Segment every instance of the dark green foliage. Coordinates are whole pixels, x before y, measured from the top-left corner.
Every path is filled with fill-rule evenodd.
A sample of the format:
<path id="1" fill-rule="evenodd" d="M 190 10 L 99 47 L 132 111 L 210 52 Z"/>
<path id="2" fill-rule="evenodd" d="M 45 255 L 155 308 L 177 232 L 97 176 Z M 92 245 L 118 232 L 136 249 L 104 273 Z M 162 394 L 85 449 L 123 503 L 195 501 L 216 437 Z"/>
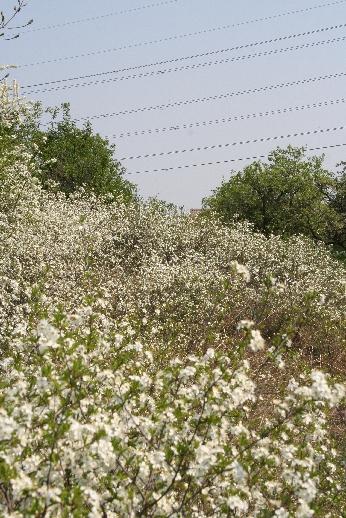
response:
<path id="1" fill-rule="evenodd" d="M 6 153 L 28 151 L 36 165 L 33 169 L 44 188 L 48 190 L 59 191 L 69 195 L 82 188 L 88 193 L 93 193 L 100 196 L 105 196 L 112 200 L 120 197 L 124 202 L 136 200 L 136 187 L 124 178 L 124 169 L 114 157 L 115 147 L 99 135 L 93 132 L 91 125 L 87 122 L 81 129 L 71 117 L 68 104 L 63 104 L 61 109 L 52 109 L 44 110 L 39 102 L 27 109 L 23 108 L 21 116 L 13 116 L 13 120 L 9 120 L 8 115 L 0 110 L 0 152 L 3 156 Z M 42 120 L 48 115 L 52 121 L 42 129 Z"/>
<path id="2" fill-rule="evenodd" d="M 342 170 L 338 176 L 336 180 L 336 194 L 335 199 L 333 204 L 338 211 L 342 213 L 346 217 L 346 162 L 341 162 Z"/>
<path id="3" fill-rule="evenodd" d="M 345 251 L 343 257 L 346 261 L 346 162 L 341 162 L 342 170 L 338 176 L 336 177 L 334 198 L 332 200 L 332 207 L 340 214 L 342 223 L 334 240 L 339 244 L 339 247 Z"/>
<path id="4" fill-rule="evenodd" d="M 343 216 L 338 207 L 337 197 L 336 178 L 323 167 L 323 157 L 306 157 L 304 148 L 294 148 L 290 146 L 286 149 L 277 149 L 269 154 L 267 163 L 255 162 L 245 167 L 243 171 L 237 173 L 215 190 L 212 196 L 204 200 L 204 208 L 213 210 L 225 223 L 229 222 L 235 217 L 252 222 L 255 228 L 267 235 L 271 233 L 287 236 L 298 234 L 303 234 L 316 240 L 340 246 L 345 244 L 342 238 Z"/>
<path id="5" fill-rule="evenodd" d="M 53 121 L 50 128 L 44 134 L 45 139 L 40 141 L 39 147 L 40 151 L 40 179 L 44 187 L 50 187 L 53 181 L 60 191 L 70 194 L 82 187 L 89 192 L 93 192 L 98 195 L 111 195 L 115 197 L 121 196 L 125 201 L 133 200 L 135 193 L 135 186 L 123 178 L 124 168 L 113 157 L 115 147 L 99 135 L 94 133 L 89 123 L 85 124 L 83 128 L 79 128 L 70 116 L 68 105 L 63 105 L 63 118 L 59 122 Z"/>

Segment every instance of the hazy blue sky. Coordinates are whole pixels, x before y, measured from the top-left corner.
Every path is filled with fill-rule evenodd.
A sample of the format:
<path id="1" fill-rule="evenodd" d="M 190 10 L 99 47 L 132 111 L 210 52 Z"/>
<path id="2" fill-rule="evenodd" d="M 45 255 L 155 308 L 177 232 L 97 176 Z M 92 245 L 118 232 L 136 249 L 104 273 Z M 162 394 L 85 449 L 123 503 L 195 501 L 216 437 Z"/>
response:
<path id="1" fill-rule="evenodd" d="M 269 16 L 325 3 L 329 0 L 240 0 L 178 0 L 169 4 L 53 29 L 37 30 L 43 27 L 155 3 L 155 0 L 29 0 L 24 16 L 34 19 L 34 24 L 16 40 L 2 43 L 2 62 L 23 65 L 143 42 Z M 346 72 L 345 39 L 328 44 L 204 67 L 160 75 L 43 93 L 29 94 L 29 98 L 40 99 L 47 105 L 55 105 L 67 100 L 71 103 L 73 115 L 78 118 L 262 87 L 268 85 L 325 75 Z M 47 64 L 20 67 L 13 74 L 23 86 L 70 77 L 118 69 L 215 50 L 346 23 L 346 2 L 335 5 L 195 36 Z M 189 104 L 162 110 L 141 111 L 134 114 L 95 119 L 93 125 L 103 136 L 136 130 L 174 126 L 186 123 L 219 119 L 339 99 L 345 95 L 346 76 L 338 78 L 216 100 L 210 102 Z M 319 108 L 235 121 L 228 123 L 116 139 L 118 158 L 215 145 L 341 126 L 345 123 L 346 105 L 340 102 Z M 202 167 L 195 167 L 164 172 L 136 174 L 128 177 L 138 184 L 142 196 L 156 196 L 186 207 L 199 207 L 203 198 L 234 170 L 242 168 L 248 161 Z M 252 143 L 223 148 L 126 161 L 127 173 L 189 164 L 227 160 L 266 154 L 277 145 L 291 144 L 312 147 L 346 143 L 346 129 L 333 132 L 302 136 L 276 141 Z M 255 47 L 116 75 L 121 76 L 224 59 L 346 36 L 346 27 Z M 334 168 L 338 161 L 346 158 L 346 147 L 326 150 L 328 168 Z M 1 1 L 1 8 L 11 7 L 14 0 Z"/>

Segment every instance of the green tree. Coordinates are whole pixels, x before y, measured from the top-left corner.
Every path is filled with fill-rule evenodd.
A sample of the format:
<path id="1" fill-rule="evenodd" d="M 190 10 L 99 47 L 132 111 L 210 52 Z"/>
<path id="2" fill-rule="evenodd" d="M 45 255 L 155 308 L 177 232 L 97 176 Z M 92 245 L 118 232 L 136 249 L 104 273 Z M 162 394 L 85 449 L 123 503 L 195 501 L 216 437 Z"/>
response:
<path id="1" fill-rule="evenodd" d="M 334 243 L 342 228 L 342 217 L 339 211 L 333 206 L 332 201 L 335 197 L 336 180 L 334 176 L 323 167 L 323 157 L 307 157 L 304 148 L 296 148 L 289 146 L 285 149 L 276 149 L 269 154 L 267 163 L 257 161 L 245 167 L 243 171 L 236 173 L 213 192 L 212 196 L 203 200 L 204 208 L 213 211 L 226 223 L 232 220 L 235 216 L 253 223 L 256 229 L 266 234 L 274 233 L 289 236 L 295 234 L 303 234 L 320 241 L 330 244 Z"/>
<path id="2" fill-rule="evenodd" d="M 0 153 L 3 155 L 17 149 L 26 150 L 33 156 L 37 166 L 35 169 L 43 187 L 49 190 L 61 191 L 69 195 L 81 188 L 88 192 L 98 195 L 109 195 L 111 199 L 121 197 L 125 202 L 136 198 L 136 187 L 124 178 L 124 169 L 114 157 L 115 147 L 99 135 L 93 132 L 91 125 L 87 123 L 81 128 L 71 119 L 69 105 L 65 104 L 60 108 L 44 110 L 40 103 L 30 104 L 23 103 L 20 99 L 9 97 L 7 101 L 0 105 Z M 52 118 L 46 129 L 42 129 L 42 121 L 47 115 Z"/>
<path id="3" fill-rule="evenodd" d="M 341 162 L 338 166 L 342 166 L 342 170 L 337 177 L 336 182 L 336 193 L 334 203 L 335 208 L 346 217 L 346 162 Z"/>
<path id="4" fill-rule="evenodd" d="M 56 112 L 48 130 L 35 136 L 40 164 L 40 179 L 44 187 L 49 188 L 53 181 L 59 189 L 69 195 L 82 187 L 87 191 L 100 195 L 111 195 L 115 197 L 121 196 L 126 202 L 135 198 L 135 186 L 123 177 L 124 169 L 118 161 L 114 159 L 115 146 L 109 144 L 107 140 L 94 133 L 90 124 L 88 122 L 80 129 L 70 117 L 69 105 L 65 104 L 62 108 L 62 120 L 56 121 Z"/>
<path id="5" fill-rule="evenodd" d="M 335 189 L 334 196 L 332 200 L 332 206 L 338 213 L 340 217 L 341 224 L 336 233 L 335 237 L 335 241 L 342 249 L 346 250 L 346 162 L 342 162 L 338 165 L 342 166 L 341 172 L 337 175 L 335 183 Z"/>

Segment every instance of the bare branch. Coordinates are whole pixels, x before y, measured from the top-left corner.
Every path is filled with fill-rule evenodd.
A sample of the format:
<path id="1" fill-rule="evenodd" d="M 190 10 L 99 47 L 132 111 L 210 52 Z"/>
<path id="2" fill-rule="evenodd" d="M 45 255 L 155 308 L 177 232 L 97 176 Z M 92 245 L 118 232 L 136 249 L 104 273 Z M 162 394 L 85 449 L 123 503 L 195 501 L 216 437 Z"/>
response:
<path id="1" fill-rule="evenodd" d="M 31 19 L 24 23 L 20 25 L 16 26 L 11 26 L 10 24 L 27 5 L 27 0 L 17 0 L 17 2 L 13 8 L 13 13 L 6 15 L 4 11 L 0 11 L 0 39 L 2 36 L 6 40 L 10 40 L 15 39 L 19 37 L 18 33 L 10 37 L 6 37 L 6 32 L 8 31 L 22 29 L 32 24 L 33 20 Z"/>

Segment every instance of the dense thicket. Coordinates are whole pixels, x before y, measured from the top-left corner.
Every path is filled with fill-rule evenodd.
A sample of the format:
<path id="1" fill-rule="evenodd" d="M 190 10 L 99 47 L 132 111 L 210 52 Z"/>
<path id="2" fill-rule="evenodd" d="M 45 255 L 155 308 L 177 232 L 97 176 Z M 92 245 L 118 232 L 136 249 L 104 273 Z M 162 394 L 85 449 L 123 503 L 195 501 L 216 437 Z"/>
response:
<path id="1" fill-rule="evenodd" d="M 11 129 L 26 106 L 3 95 L 3 125 L 6 144 L 0 156 L 0 509 L 2 516 L 155 517 L 324 517 L 342 518 L 346 509 L 342 438 L 345 430 L 342 407 L 344 401 L 346 281 L 344 266 L 332 258 L 325 246 L 298 235 L 284 240 L 255 231 L 250 224 L 238 221 L 224 227 L 217 219 L 187 216 L 157 203 L 120 203 L 84 190 L 71 193 L 45 189 L 40 181 L 42 159 Z"/>

